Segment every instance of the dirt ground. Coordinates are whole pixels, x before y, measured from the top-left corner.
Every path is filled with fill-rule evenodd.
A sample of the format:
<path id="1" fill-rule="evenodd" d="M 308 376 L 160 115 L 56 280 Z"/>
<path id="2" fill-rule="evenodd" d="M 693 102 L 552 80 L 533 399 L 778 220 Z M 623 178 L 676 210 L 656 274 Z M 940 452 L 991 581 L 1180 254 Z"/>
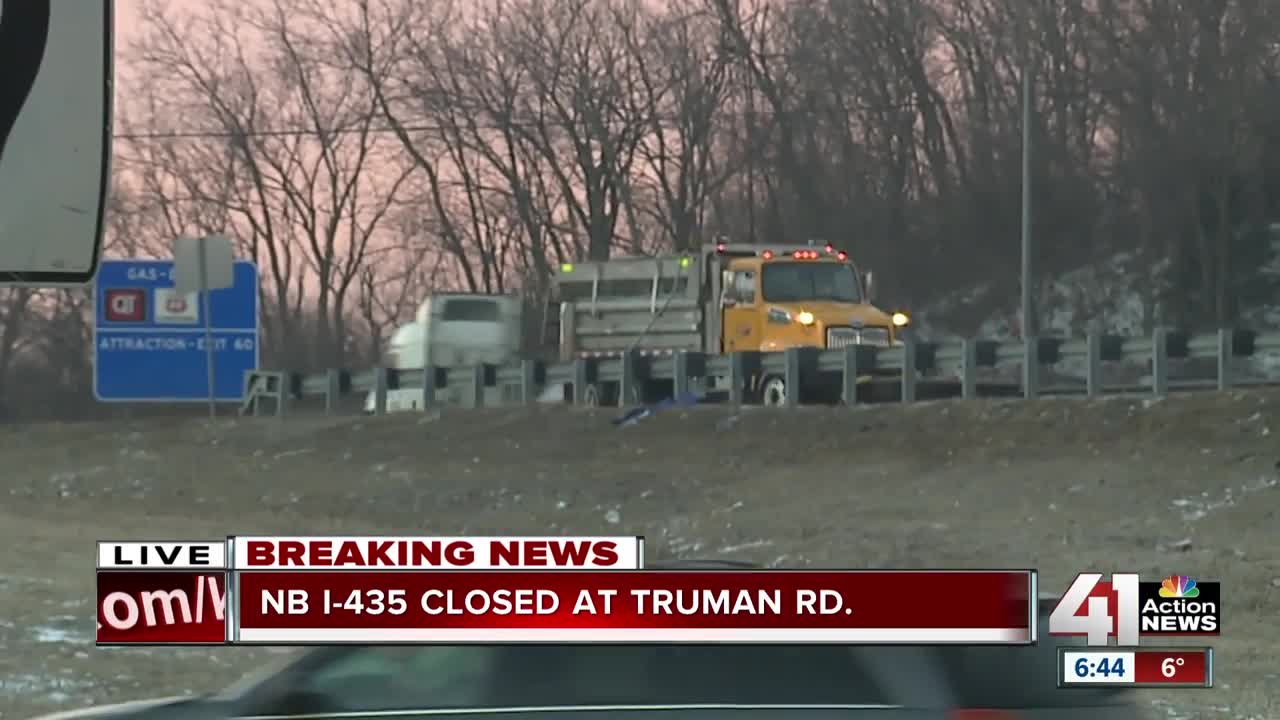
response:
<path id="1" fill-rule="evenodd" d="M 777 566 L 982 566 L 1039 567 L 1044 590 L 1061 591 L 1078 570 L 1178 573 L 1224 581 L 1225 633 L 1217 645 L 1216 690 L 1143 694 L 1155 718 L 1280 719 L 1280 392 L 1187 395 L 1158 402 L 1141 399 L 943 402 L 852 409 L 748 410 L 713 408 L 668 411 L 626 428 L 611 426 L 612 412 L 544 408 L 364 418 L 306 418 L 50 425 L 0 429 L 0 544 L 0 719 L 21 718 L 54 709 L 213 689 L 255 668 L 271 655 L 260 649 L 176 650 L 95 649 L 91 644 L 93 544 L 96 539 L 218 537 L 230 533 L 639 533 L 649 537 L 652 556 L 740 558 Z"/>

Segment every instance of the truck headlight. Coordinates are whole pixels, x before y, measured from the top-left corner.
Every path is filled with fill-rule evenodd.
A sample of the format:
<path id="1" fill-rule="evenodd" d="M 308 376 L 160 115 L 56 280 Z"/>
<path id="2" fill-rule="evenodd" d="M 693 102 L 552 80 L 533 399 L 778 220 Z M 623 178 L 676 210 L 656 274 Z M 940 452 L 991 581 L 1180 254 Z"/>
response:
<path id="1" fill-rule="evenodd" d="M 814 316 L 811 312 L 803 311 L 796 315 L 796 322 L 802 325 L 809 326 L 814 324 L 815 320 Z"/>
<path id="2" fill-rule="evenodd" d="M 892 316 L 892 322 L 895 327 L 903 327 L 911 323 L 909 318 L 905 313 L 899 312 L 895 312 Z"/>

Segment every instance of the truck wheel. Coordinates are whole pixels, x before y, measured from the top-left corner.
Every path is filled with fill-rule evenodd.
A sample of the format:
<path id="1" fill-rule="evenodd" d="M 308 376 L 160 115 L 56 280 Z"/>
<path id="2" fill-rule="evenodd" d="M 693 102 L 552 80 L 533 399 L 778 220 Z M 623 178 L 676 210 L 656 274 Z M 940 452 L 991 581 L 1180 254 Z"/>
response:
<path id="1" fill-rule="evenodd" d="M 772 376 L 765 379 L 761 387 L 760 393 L 761 397 L 761 404 L 767 407 L 781 407 L 787 405 L 787 389 L 784 378 Z"/>
<path id="2" fill-rule="evenodd" d="M 619 405 L 619 394 L 618 383 L 595 383 L 587 386 L 584 391 L 584 405 L 591 408 L 612 407 Z"/>
<path id="3" fill-rule="evenodd" d="M 631 387 L 626 397 L 622 397 L 619 402 L 619 407 L 638 406 L 644 404 L 645 396 L 643 388 L 639 383 L 634 383 Z M 618 392 L 621 396 L 621 391 Z"/>

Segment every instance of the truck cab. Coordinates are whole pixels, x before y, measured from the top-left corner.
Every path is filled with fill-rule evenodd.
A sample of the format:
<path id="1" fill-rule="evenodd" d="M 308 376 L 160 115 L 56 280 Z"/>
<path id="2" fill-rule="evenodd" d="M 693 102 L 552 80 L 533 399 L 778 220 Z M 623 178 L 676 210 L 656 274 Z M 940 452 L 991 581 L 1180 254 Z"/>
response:
<path id="1" fill-rule="evenodd" d="M 909 320 L 904 313 L 888 313 L 871 304 L 868 277 L 860 274 L 845 253 L 830 246 L 820 249 L 809 246 L 784 248 L 776 251 L 765 248 L 718 245 L 714 253 L 720 260 L 719 349 L 724 352 L 754 351 L 775 352 L 794 347 L 840 348 L 855 345 L 888 347 L 896 343 Z"/>

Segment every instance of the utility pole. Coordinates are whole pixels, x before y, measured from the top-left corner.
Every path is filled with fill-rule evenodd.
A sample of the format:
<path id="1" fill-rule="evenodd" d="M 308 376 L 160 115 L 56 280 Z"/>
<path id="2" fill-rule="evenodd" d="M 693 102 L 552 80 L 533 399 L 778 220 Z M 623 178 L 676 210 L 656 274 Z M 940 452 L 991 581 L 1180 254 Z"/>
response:
<path id="1" fill-rule="evenodd" d="M 1022 156 L 1021 179 L 1021 330 L 1024 338 L 1036 337 L 1039 329 L 1035 312 L 1032 286 L 1033 278 L 1032 256 L 1033 250 L 1032 223 L 1032 132 L 1033 98 L 1032 68 L 1029 36 L 1031 23 L 1023 23 L 1022 84 Z"/>
<path id="2" fill-rule="evenodd" d="M 753 70 L 748 66 L 746 70 L 747 89 L 746 106 L 746 120 L 747 174 L 748 243 L 757 243 L 756 222 L 755 169 L 754 151 L 756 139 L 755 94 L 755 80 Z"/>

